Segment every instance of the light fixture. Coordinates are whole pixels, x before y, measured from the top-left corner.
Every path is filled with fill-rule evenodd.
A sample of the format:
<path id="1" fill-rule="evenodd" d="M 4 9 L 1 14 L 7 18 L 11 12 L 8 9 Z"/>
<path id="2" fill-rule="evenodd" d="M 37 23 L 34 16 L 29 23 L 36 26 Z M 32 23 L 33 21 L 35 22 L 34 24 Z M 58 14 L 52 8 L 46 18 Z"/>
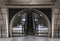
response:
<path id="1" fill-rule="evenodd" d="M 40 16 L 43 16 L 41 13 Z"/>
<path id="2" fill-rule="evenodd" d="M 25 19 L 22 19 L 22 21 L 25 21 Z"/>
<path id="3" fill-rule="evenodd" d="M 38 21 L 36 18 L 35 21 Z"/>

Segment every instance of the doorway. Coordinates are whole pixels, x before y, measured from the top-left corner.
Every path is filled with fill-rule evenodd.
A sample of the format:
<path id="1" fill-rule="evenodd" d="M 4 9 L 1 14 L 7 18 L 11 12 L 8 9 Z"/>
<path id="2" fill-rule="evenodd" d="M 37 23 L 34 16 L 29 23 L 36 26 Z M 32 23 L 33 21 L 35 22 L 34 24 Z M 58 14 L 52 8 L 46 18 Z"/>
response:
<path id="1" fill-rule="evenodd" d="M 16 36 L 21 36 L 30 35 L 43 36 L 47 36 L 48 37 L 50 32 L 49 27 L 50 29 L 50 22 L 47 16 L 42 12 L 36 9 L 31 9 L 27 8 L 29 9 L 24 9 L 15 14 L 11 20 L 10 25 L 10 35 L 11 37 Z"/>

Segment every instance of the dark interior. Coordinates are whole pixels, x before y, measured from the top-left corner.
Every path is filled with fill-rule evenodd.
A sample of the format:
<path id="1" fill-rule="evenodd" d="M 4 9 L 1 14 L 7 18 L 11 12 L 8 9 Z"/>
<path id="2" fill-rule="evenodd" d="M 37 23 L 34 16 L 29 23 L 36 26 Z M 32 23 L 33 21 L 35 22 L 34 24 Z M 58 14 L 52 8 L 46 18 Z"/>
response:
<path id="1" fill-rule="evenodd" d="M 27 26 L 26 35 L 33 35 L 34 31 L 33 33 L 33 20 L 32 16 L 33 18 L 32 13 L 31 11 L 28 11 L 28 12 L 27 16 L 28 14 L 27 19 Z"/>

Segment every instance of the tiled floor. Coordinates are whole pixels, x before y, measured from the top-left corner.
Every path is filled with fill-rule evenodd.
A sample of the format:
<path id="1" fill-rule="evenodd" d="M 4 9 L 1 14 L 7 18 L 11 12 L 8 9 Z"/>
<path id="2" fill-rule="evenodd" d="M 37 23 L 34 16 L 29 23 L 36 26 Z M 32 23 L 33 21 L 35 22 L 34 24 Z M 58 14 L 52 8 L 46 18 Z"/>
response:
<path id="1" fill-rule="evenodd" d="M 29 36 L 25 36 L 27 37 L 21 37 L 9 38 L 0 38 L 0 41 L 60 41 L 60 38 L 53 38 L 41 37 Z"/>
<path id="2" fill-rule="evenodd" d="M 0 38 L 0 41 L 12 41 L 12 38 Z"/>
<path id="3" fill-rule="evenodd" d="M 60 41 L 60 38 L 49 38 L 49 41 Z"/>
<path id="4" fill-rule="evenodd" d="M 13 38 L 12 41 L 18 41 L 16 40 L 21 41 L 48 41 L 50 40 L 46 37 L 42 37 L 44 38 L 40 37 L 31 36 L 27 36 L 25 37 L 17 38 Z"/>

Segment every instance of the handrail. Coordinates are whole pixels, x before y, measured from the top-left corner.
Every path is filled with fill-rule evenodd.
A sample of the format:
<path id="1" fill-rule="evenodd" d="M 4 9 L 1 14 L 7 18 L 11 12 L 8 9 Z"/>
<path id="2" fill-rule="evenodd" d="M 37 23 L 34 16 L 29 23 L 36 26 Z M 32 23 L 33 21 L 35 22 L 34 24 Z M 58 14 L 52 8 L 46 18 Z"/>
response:
<path id="1" fill-rule="evenodd" d="M 25 20 L 26 18 L 25 23 L 25 28 L 24 31 L 25 29 L 24 33 L 26 34 L 27 24 L 27 16 L 29 15 L 26 14 Z"/>

